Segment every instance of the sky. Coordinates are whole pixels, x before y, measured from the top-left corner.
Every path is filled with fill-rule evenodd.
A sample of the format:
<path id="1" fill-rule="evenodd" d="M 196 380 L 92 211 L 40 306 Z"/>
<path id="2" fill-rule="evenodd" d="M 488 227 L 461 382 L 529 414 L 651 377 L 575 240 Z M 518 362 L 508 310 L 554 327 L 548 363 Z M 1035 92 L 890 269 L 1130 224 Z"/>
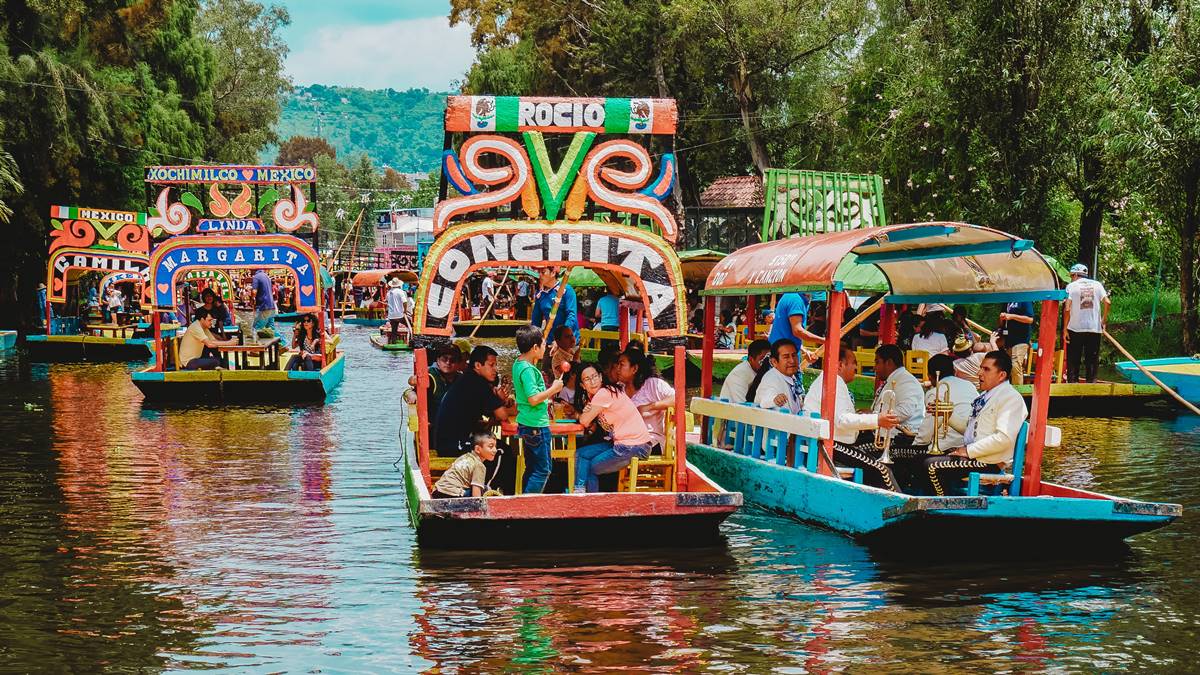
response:
<path id="1" fill-rule="evenodd" d="M 448 24 L 449 0 L 273 0 L 288 10 L 292 22 L 282 33 L 290 49 L 286 64 L 287 73 L 297 85 L 319 84 L 363 87 L 371 89 L 393 88 L 398 90 L 423 87 L 436 91 L 448 91 L 452 82 L 462 78 L 473 59 L 469 27 L 461 24 L 452 28 Z"/>

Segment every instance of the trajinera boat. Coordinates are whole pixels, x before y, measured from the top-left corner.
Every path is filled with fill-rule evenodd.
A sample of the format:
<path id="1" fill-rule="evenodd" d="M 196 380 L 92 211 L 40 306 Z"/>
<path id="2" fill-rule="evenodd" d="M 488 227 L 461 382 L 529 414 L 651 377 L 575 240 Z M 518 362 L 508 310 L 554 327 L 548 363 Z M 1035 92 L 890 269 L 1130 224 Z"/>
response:
<path id="1" fill-rule="evenodd" d="M 1143 360 L 1139 362 L 1144 368 L 1152 373 L 1159 381 L 1175 390 L 1182 398 L 1193 404 L 1200 404 L 1200 354 L 1189 357 L 1173 357 Z M 1117 371 L 1136 385 L 1156 386 L 1131 360 L 1116 363 Z"/>
<path id="2" fill-rule="evenodd" d="M 333 291 L 331 278 L 320 264 L 315 249 L 319 240 L 317 215 L 308 206 L 303 185 L 313 186 L 316 172 L 309 167 L 188 167 L 148 167 L 146 182 L 161 188 L 149 227 L 167 238 L 156 245 L 149 257 L 148 301 L 153 309 L 154 361 L 149 367 L 133 372 L 132 380 L 149 402 L 213 403 L 231 401 L 292 402 L 322 402 L 343 380 L 345 355 L 337 348 L 340 338 L 330 313 Z M 219 369 L 187 370 L 179 359 L 180 336 L 162 331 L 160 313 L 174 312 L 180 299 L 176 289 L 192 270 L 281 270 L 291 276 L 296 292 L 297 312 L 314 316 L 315 349 L 309 349 L 310 370 L 288 368 L 296 351 L 289 348 L 289 341 L 260 326 L 251 326 L 249 336 L 238 330 L 235 343 L 212 348 Z M 194 183 L 207 183 L 210 217 L 201 217 L 190 235 L 193 212 L 201 203 L 188 189 Z M 230 201 L 220 190 L 222 182 L 239 186 L 239 195 Z M 266 233 L 267 225 L 252 214 L 269 209 L 274 233 Z M 257 200 L 257 210 L 251 203 L 251 184 L 265 189 Z M 219 338 L 234 339 L 213 327 Z M 301 358 L 296 364 L 309 365 Z"/>
<path id="3" fill-rule="evenodd" d="M 45 334 L 27 336 L 26 345 L 32 360 L 52 362 L 67 361 L 120 361 L 149 359 L 153 353 L 149 319 L 141 310 L 140 295 L 146 274 L 150 240 L 145 213 L 70 206 L 51 206 L 51 226 L 45 302 Z M 124 281 L 136 281 L 134 301 L 118 312 L 108 312 L 105 292 L 119 277 Z M 86 273 L 104 274 L 103 281 L 82 286 L 79 279 Z M 172 334 L 177 325 L 164 321 L 162 331 Z M 68 315 L 62 310 L 70 306 L 69 301 L 79 308 Z"/>
<path id="4" fill-rule="evenodd" d="M 650 339 L 675 345 L 678 358 L 683 359 L 685 297 L 681 270 L 671 244 L 678 234 L 672 214 L 661 204 L 674 181 L 675 163 L 671 153 L 663 154 L 657 178 L 652 179 L 650 154 L 645 147 L 623 138 L 592 146 L 598 133 L 649 134 L 667 148 L 677 120 L 674 101 L 653 99 L 568 99 L 450 96 L 446 116 L 447 148 L 453 133 L 485 131 L 520 132 L 524 144 L 494 133 L 468 136 L 458 152 L 446 151 L 443 175 L 462 196 L 441 199 L 434 214 L 434 242 L 427 255 L 416 298 L 417 428 L 414 447 L 404 451 L 404 477 L 410 517 L 422 546 L 466 548 L 573 546 L 592 547 L 711 543 L 719 538 L 718 525 L 741 505 L 741 494 L 724 490 L 689 461 L 684 440 L 686 417 L 682 371 L 677 374 L 672 424 L 663 452 L 625 467 L 616 493 L 508 495 L 434 499 L 432 486 L 456 457 L 437 455 L 431 447 L 425 389 L 429 386 L 427 347 L 454 337 L 453 316 L 464 282 L 473 271 L 483 268 L 584 266 L 622 276 L 647 301 Z M 652 230 L 584 218 L 590 200 L 607 209 L 646 214 L 655 219 Z M 555 420 L 553 458 L 574 466 L 574 438 L 583 429 L 569 420 Z M 573 133 L 558 170 L 550 166 L 543 132 Z M 558 280 L 554 314 L 566 288 L 565 274 Z M 543 108 L 554 114 L 528 116 L 517 111 Z M 524 219 L 503 206 L 519 201 Z M 519 439 L 512 437 L 512 448 L 519 453 Z"/>
<path id="5" fill-rule="evenodd" d="M 1047 424 L 1054 346 L 1060 303 L 1065 296 L 1057 276 L 1031 242 L 997 230 L 960 223 L 934 222 L 858 229 L 761 243 L 736 251 L 713 268 L 704 291 L 706 324 L 702 394 L 691 402 L 691 411 L 705 417 L 700 441 L 688 445 L 688 456 L 701 470 L 728 489 L 741 491 L 751 503 L 851 535 L 869 544 L 893 551 L 925 551 L 944 556 L 972 553 L 1045 555 L 1048 551 L 1075 553 L 1118 544 L 1126 537 L 1165 526 L 1181 515 L 1181 505 L 1131 500 L 1041 480 L 1043 450 L 1060 445 L 1060 430 Z M 712 339 L 717 299 L 723 296 L 758 296 L 789 292 L 828 292 L 827 344 L 838 345 L 848 293 L 862 292 L 852 280 L 863 266 L 873 266 L 886 280 L 890 289 L 885 311 L 899 304 L 1040 302 L 1039 345 L 1033 395 L 1027 421 L 1016 438 L 1012 463 L 1000 474 L 971 473 L 961 484 L 947 486 L 952 496 L 915 496 L 863 485 L 861 472 L 833 465 L 835 424 L 834 384 L 838 359 L 824 358 L 820 416 L 803 416 L 713 399 L 711 378 Z M 881 343 L 895 342 L 894 311 L 881 317 Z M 796 450 L 788 457 L 789 438 Z"/>

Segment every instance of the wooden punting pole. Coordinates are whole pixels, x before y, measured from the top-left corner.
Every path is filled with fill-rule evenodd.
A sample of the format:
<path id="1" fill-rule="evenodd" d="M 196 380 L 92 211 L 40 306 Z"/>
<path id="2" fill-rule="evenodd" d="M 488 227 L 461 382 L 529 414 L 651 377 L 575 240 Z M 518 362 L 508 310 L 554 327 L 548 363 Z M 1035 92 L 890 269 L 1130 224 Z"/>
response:
<path id="1" fill-rule="evenodd" d="M 1044 447 L 1053 363 L 1054 348 L 1057 332 L 1059 305 L 1058 300 L 1042 300 L 1041 311 L 1034 379 L 1034 386 L 1031 407 L 1021 492 L 1023 496 L 1037 496 L 1040 492 L 1041 464 Z"/>

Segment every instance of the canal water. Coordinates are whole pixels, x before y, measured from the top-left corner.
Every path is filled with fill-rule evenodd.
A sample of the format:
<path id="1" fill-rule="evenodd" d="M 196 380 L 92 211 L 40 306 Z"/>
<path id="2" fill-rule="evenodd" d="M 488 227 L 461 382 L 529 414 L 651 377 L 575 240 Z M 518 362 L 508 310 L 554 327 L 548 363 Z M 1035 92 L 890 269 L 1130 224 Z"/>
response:
<path id="1" fill-rule="evenodd" d="M 614 670 L 624 672 L 809 672 L 914 669 L 921 672 L 1144 669 L 1159 672 L 1194 671 L 1200 612 L 1197 555 L 1200 550 L 1200 422 L 1196 418 L 1118 419 L 1059 418 L 1067 444 L 1047 457 L 1043 471 L 1051 480 L 1132 497 L 1183 503 L 1190 512 L 1170 528 L 1133 539 L 1127 555 L 1087 563 L 1051 561 L 904 565 L 879 561 L 840 535 L 747 509 L 725 524 L 726 544 L 716 549 L 592 554 L 557 551 L 552 540 L 541 553 L 492 554 L 430 553 L 418 550 L 406 519 L 401 477 L 397 470 L 400 393 L 411 370 L 411 356 L 374 351 L 363 328 L 346 333 L 347 377 L 336 397 L 324 406 L 145 410 L 124 365 L 37 365 L 11 354 L 0 361 L 0 671 L 191 670 L 367 672 L 545 672 Z M 1025 545 L 1015 540 L 995 542 L 997 550 Z"/>

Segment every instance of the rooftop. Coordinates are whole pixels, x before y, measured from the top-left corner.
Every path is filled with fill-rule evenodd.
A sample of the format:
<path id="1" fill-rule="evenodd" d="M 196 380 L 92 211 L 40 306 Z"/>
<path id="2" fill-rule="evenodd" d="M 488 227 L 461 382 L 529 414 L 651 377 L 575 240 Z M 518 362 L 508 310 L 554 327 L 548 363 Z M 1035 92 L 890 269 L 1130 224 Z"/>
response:
<path id="1" fill-rule="evenodd" d="M 763 181 L 761 177 L 756 175 L 729 176 L 716 179 L 705 188 L 700 197 L 700 206 L 706 208 L 753 208 L 760 209 L 764 207 L 764 196 Z"/>

